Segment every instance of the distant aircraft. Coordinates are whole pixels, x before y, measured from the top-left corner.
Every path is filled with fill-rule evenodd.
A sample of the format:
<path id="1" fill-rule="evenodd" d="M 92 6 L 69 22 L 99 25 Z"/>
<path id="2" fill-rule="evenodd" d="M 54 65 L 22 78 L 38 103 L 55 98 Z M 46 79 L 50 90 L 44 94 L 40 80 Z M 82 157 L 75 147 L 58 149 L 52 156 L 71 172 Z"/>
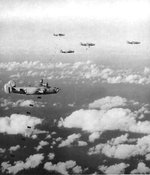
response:
<path id="1" fill-rule="evenodd" d="M 59 37 L 64 36 L 66 35 L 61 33 L 55 34 L 54 32 L 53 36 L 61 36 Z"/>
<path id="2" fill-rule="evenodd" d="M 26 113 L 29 115 L 32 113 L 28 111 Z"/>
<path id="3" fill-rule="evenodd" d="M 66 51 L 64 50 L 60 50 L 61 53 L 74 53 L 76 51 L 72 50 L 68 50 Z"/>
<path id="4" fill-rule="evenodd" d="M 5 93 L 15 93 L 19 94 L 34 95 L 41 95 L 54 94 L 58 93 L 60 89 L 56 87 L 50 87 L 47 82 L 46 85 L 44 82 L 43 84 L 43 79 L 39 82 L 41 83 L 37 86 L 32 86 L 34 87 L 29 86 L 25 87 L 16 87 L 16 83 L 12 80 L 11 80 L 7 83 L 4 85 L 4 89 Z"/>
<path id="5" fill-rule="evenodd" d="M 28 126 L 26 127 L 31 129 L 31 126 Z"/>
<path id="6" fill-rule="evenodd" d="M 127 44 L 140 44 L 142 42 L 134 41 L 127 41 Z"/>
<path id="7" fill-rule="evenodd" d="M 10 156 L 14 158 L 16 156 L 14 154 L 10 153 Z"/>
<path id="8" fill-rule="evenodd" d="M 93 43 L 82 43 L 81 41 L 80 45 L 83 46 L 92 47 L 90 46 L 95 46 L 95 44 Z"/>

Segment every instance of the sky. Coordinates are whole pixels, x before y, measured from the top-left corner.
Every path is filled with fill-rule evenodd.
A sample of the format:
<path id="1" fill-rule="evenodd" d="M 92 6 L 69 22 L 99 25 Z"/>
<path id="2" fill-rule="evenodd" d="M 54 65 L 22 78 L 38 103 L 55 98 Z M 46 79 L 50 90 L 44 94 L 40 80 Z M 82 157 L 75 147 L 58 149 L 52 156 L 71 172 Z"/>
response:
<path id="1" fill-rule="evenodd" d="M 77 0 L 49 0 L 51 1 L 33 0 L 16 0 L 12 1 L 8 0 L 0 0 L 0 21 L 1 25 L 0 32 L 0 48 L 1 54 L 7 55 L 8 53 L 15 55 L 19 53 L 28 54 L 52 54 L 59 53 L 59 49 L 72 49 L 76 50 L 76 54 L 84 54 L 80 46 L 80 42 L 92 42 L 96 43 L 93 53 L 95 56 L 100 54 L 105 55 L 113 54 L 114 52 L 128 54 L 126 53 L 141 55 L 147 57 L 148 51 L 150 31 L 149 32 L 150 24 L 150 13 L 149 11 L 150 1 L 146 0 L 104 0 L 100 1 L 96 0 L 92 1 L 88 0 L 81 0 L 80 2 Z M 132 40 L 141 41 L 142 44 L 137 46 L 135 52 L 135 47 L 131 47 L 126 44 L 126 40 Z M 59 39 L 53 37 L 53 33 L 65 33 L 66 37 Z"/>

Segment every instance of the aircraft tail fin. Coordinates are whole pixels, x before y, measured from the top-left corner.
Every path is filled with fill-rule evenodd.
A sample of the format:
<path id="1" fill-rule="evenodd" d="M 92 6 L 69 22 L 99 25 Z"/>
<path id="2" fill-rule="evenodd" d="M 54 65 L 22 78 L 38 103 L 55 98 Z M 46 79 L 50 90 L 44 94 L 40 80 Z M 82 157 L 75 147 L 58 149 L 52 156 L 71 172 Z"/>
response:
<path id="1" fill-rule="evenodd" d="M 9 94 L 10 93 L 12 92 L 12 88 L 16 86 L 16 83 L 12 80 L 9 81 L 9 82 L 4 85 L 4 89 L 5 93 Z"/>
<path id="2" fill-rule="evenodd" d="M 8 85 L 8 83 L 4 85 L 4 91 L 7 95 L 8 94 L 12 92 L 12 87 Z"/>

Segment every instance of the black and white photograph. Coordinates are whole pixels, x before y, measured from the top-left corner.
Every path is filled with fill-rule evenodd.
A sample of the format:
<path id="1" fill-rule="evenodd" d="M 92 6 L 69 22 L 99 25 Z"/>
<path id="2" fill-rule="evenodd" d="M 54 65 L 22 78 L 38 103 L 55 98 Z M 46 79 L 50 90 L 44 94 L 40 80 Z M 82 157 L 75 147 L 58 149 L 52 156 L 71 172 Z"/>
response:
<path id="1" fill-rule="evenodd" d="M 124 174 L 150 174 L 150 0 L 0 0 L 0 175 L 77 175 Z"/>

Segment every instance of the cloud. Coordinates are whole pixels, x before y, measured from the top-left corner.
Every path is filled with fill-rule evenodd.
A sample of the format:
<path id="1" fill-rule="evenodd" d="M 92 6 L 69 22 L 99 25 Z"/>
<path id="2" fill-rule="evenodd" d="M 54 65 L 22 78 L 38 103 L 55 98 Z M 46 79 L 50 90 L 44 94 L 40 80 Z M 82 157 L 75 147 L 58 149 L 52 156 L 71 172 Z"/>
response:
<path id="1" fill-rule="evenodd" d="M 69 135 L 66 140 L 63 140 L 58 146 L 58 147 L 62 147 L 69 146 L 75 141 L 81 137 L 81 134 L 71 134 L 73 135 Z"/>
<path id="2" fill-rule="evenodd" d="M 83 141 L 78 141 L 78 146 L 87 146 L 87 142 Z"/>
<path id="3" fill-rule="evenodd" d="M 52 138 L 50 134 L 46 135 L 45 139 L 51 139 Z"/>
<path id="4" fill-rule="evenodd" d="M 45 103 L 41 102 L 39 102 L 31 100 L 18 100 L 16 103 L 17 106 L 23 107 L 27 107 L 31 105 L 33 105 L 35 107 L 45 107 Z"/>
<path id="5" fill-rule="evenodd" d="M 38 146 L 34 148 L 38 151 L 44 147 L 42 146 L 45 146 L 49 144 L 49 142 L 45 141 L 41 140 L 43 141 L 40 141 Z"/>
<path id="6" fill-rule="evenodd" d="M 44 165 L 44 169 L 48 170 L 49 171 L 54 171 L 64 175 L 69 175 L 69 174 L 68 170 L 73 169 L 74 174 L 75 173 L 78 172 L 76 173 L 80 172 L 80 173 L 82 172 L 82 168 L 79 166 L 77 166 L 75 161 L 69 160 L 70 161 L 62 162 L 58 162 L 57 164 L 53 164 L 50 162 L 46 162 Z"/>
<path id="7" fill-rule="evenodd" d="M 121 106 L 126 106 L 127 100 L 128 99 L 117 96 L 114 97 L 108 96 L 97 100 L 96 100 L 93 102 L 89 104 L 89 108 L 96 109 L 102 109 L 106 110 L 110 109 L 114 107 Z"/>
<path id="8" fill-rule="evenodd" d="M 56 137 L 56 142 L 58 142 L 62 140 L 61 136 L 60 138 L 59 136 L 57 139 Z"/>
<path id="9" fill-rule="evenodd" d="M 54 153 L 50 153 L 47 155 L 49 160 L 53 160 L 55 156 L 55 154 Z"/>
<path id="10" fill-rule="evenodd" d="M 126 141 L 126 139 L 125 134 L 124 136 L 117 137 L 116 139 L 111 139 L 113 140 L 106 142 L 108 143 L 101 144 L 101 143 L 91 148 L 90 148 L 88 153 L 89 155 L 98 154 L 103 154 L 107 156 L 108 157 L 120 159 L 127 159 L 131 157 L 133 157 L 137 155 L 147 155 L 150 151 L 150 142 L 149 144 L 150 135 L 145 136 L 137 139 L 137 143 L 135 144 L 128 144 L 122 143 Z"/>
<path id="11" fill-rule="evenodd" d="M 116 145 L 121 144 L 128 141 L 128 138 L 129 134 L 125 134 L 118 137 L 114 138 L 113 138 L 109 141 L 107 142 L 112 145 Z"/>
<path id="12" fill-rule="evenodd" d="M 10 107 L 32 107 L 30 106 L 39 107 L 45 107 L 46 103 L 47 102 L 40 102 L 36 101 L 29 99 L 31 100 L 27 100 L 21 99 L 16 101 L 16 102 L 10 100 L 12 99 L 7 99 L 1 98 L 0 101 L 0 103 L 1 101 L 0 106 L 6 108 L 4 109 L 8 109 Z"/>
<path id="13" fill-rule="evenodd" d="M 144 73 L 145 75 L 149 75 L 150 73 L 150 68 L 146 67 L 144 69 Z"/>
<path id="14" fill-rule="evenodd" d="M 58 122 L 58 127 L 75 128 L 79 128 L 85 131 L 90 132 L 89 139 L 90 142 L 94 142 L 96 138 L 97 140 L 103 131 L 112 130 L 118 130 L 128 132 L 147 134 L 150 134 L 150 122 L 147 120 L 143 121 L 139 120 L 142 113 L 143 117 L 145 113 L 149 112 L 147 108 L 148 106 L 144 104 L 140 104 L 132 100 L 128 101 L 120 97 L 109 97 L 107 98 L 103 98 L 97 102 L 91 103 L 93 108 L 97 108 L 99 109 L 81 109 L 73 112 L 68 116 L 66 118 L 62 119 Z M 128 138 L 129 134 L 130 133 L 126 133 L 126 134 L 113 138 L 105 143 L 101 143 L 89 149 L 88 153 L 89 155 L 98 154 L 103 154 L 108 157 L 112 158 L 123 159 L 127 159 L 134 156 L 138 155 L 142 155 L 146 156 L 147 161 L 149 158 L 150 146 L 149 141 L 150 137 L 149 135 L 138 139 L 132 138 Z M 140 106 L 140 108 L 133 111 L 127 108 L 116 108 L 117 105 L 123 105 L 130 104 L 135 105 L 136 108 Z M 114 99 L 119 99 L 115 104 L 112 103 Z M 103 106 L 104 103 L 104 109 L 99 108 L 97 106 Z"/>
<path id="15" fill-rule="evenodd" d="M 150 122 L 148 121 L 138 121 L 136 120 L 137 116 L 137 114 L 133 112 L 129 109 L 119 108 L 111 108 L 113 109 L 106 110 L 102 110 L 88 109 L 86 110 L 82 109 L 75 111 L 70 115 L 64 119 L 62 119 L 58 122 L 58 126 L 60 127 L 63 126 L 67 128 L 80 128 L 84 131 L 93 132 L 102 132 L 108 130 L 116 130 L 133 132 L 140 133 L 144 133 L 149 134 L 150 132 Z"/>
<path id="16" fill-rule="evenodd" d="M 43 77 L 49 79 L 66 79 L 70 78 L 71 79 L 75 82 L 80 82 L 84 83 L 88 80 L 93 82 L 94 83 L 98 82 L 114 84 L 119 83 L 140 84 L 149 84 L 150 82 L 149 68 L 147 67 L 142 71 L 137 72 L 126 69 L 115 69 L 102 65 L 98 65 L 90 61 L 86 61 L 71 63 L 66 63 L 58 62 L 54 63 L 48 62 L 50 63 L 44 63 L 40 61 L 29 61 L 17 62 L 11 61 L 13 62 L 0 63 L 0 70 L 10 72 L 14 71 L 14 75 L 10 74 L 10 78 L 16 77 L 14 78 L 21 78 L 22 76 L 35 77 L 40 78 L 38 77 Z"/>
<path id="17" fill-rule="evenodd" d="M 148 162 L 150 159 L 150 153 L 145 156 L 145 157 Z"/>
<path id="18" fill-rule="evenodd" d="M 17 146 L 11 146 L 9 149 L 10 152 L 15 151 L 19 149 L 20 149 L 20 145 L 15 145 Z"/>
<path id="19" fill-rule="evenodd" d="M 96 139 L 100 138 L 100 137 L 102 133 L 98 132 L 93 132 L 93 133 L 89 135 L 89 140 L 90 142 L 94 142 Z"/>
<path id="20" fill-rule="evenodd" d="M 4 148 L 0 148 L 0 154 L 5 153 L 6 149 Z"/>
<path id="21" fill-rule="evenodd" d="M 22 69 L 29 69 L 34 67 L 35 65 L 35 67 L 39 65 L 38 64 L 41 62 L 37 61 L 25 61 L 21 62 L 11 61 L 12 62 L 2 63 L 0 65 L 0 69 L 7 69 L 5 70 L 10 71 Z"/>
<path id="22" fill-rule="evenodd" d="M 34 168 L 38 166 L 38 165 L 42 163 L 42 161 L 44 158 L 43 154 L 33 154 L 35 155 L 30 155 L 26 160 L 25 162 L 21 161 L 16 161 L 15 160 L 14 165 L 9 164 L 9 162 L 5 162 L 1 163 L 2 171 L 2 172 L 6 172 L 5 171 L 12 174 L 16 174 L 20 171 L 24 170 L 25 169 Z"/>
<path id="23" fill-rule="evenodd" d="M 145 174 L 150 173 L 150 168 L 146 166 L 144 162 L 139 162 L 137 167 L 138 168 L 133 170 L 129 173 L 134 174 Z"/>
<path id="24" fill-rule="evenodd" d="M 51 134 L 51 135 L 55 135 L 56 133 L 54 130 Z"/>
<path id="25" fill-rule="evenodd" d="M 135 146 L 133 145 L 124 144 L 113 146 L 115 145 L 105 144 L 99 144 L 94 147 L 90 148 L 88 153 L 89 155 L 98 154 L 103 154 L 107 156 L 108 157 L 120 159 L 126 159 L 132 156 L 134 156 L 138 153 L 135 153 Z"/>
<path id="26" fill-rule="evenodd" d="M 67 105 L 70 107 L 74 107 L 75 105 L 75 103 L 71 103 Z"/>
<path id="27" fill-rule="evenodd" d="M 18 114 L 11 114 L 11 116 L 9 117 L 0 117 L 0 131 L 1 133 L 14 134 L 21 134 L 26 135 L 27 127 L 28 126 L 32 127 L 34 129 L 35 126 L 42 123 L 42 119 L 36 117 L 32 117 L 28 115 Z"/>
<path id="28" fill-rule="evenodd" d="M 102 171 L 103 173 L 108 174 L 124 174 L 125 168 L 127 168 L 129 165 L 130 164 L 120 163 L 118 164 L 117 164 L 109 166 L 105 166 L 103 165 L 98 167 L 98 169 Z"/>
<path id="29" fill-rule="evenodd" d="M 37 139 L 37 135 L 36 134 L 33 134 L 31 137 L 32 139 Z M 29 136 L 30 137 L 30 136 Z"/>
<path id="30" fill-rule="evenodd" d="M 29 137 L 33 139 L 36 139 L 38 134 L 48 133 L 49 132 L 44 130 L 34 129 L 34 128 L 30 126 L 32 128 L 27 128 L 24 134 L 24 136 L 29 138 Z"/>
<path id="31" fill-rule="evenodd" d="M 83 171 L 81 166 L 76 166 L 72 169 L 74 175 L 75 174 L 80 174 L 81 173 L 82 175 L 82 171 Z"/>

